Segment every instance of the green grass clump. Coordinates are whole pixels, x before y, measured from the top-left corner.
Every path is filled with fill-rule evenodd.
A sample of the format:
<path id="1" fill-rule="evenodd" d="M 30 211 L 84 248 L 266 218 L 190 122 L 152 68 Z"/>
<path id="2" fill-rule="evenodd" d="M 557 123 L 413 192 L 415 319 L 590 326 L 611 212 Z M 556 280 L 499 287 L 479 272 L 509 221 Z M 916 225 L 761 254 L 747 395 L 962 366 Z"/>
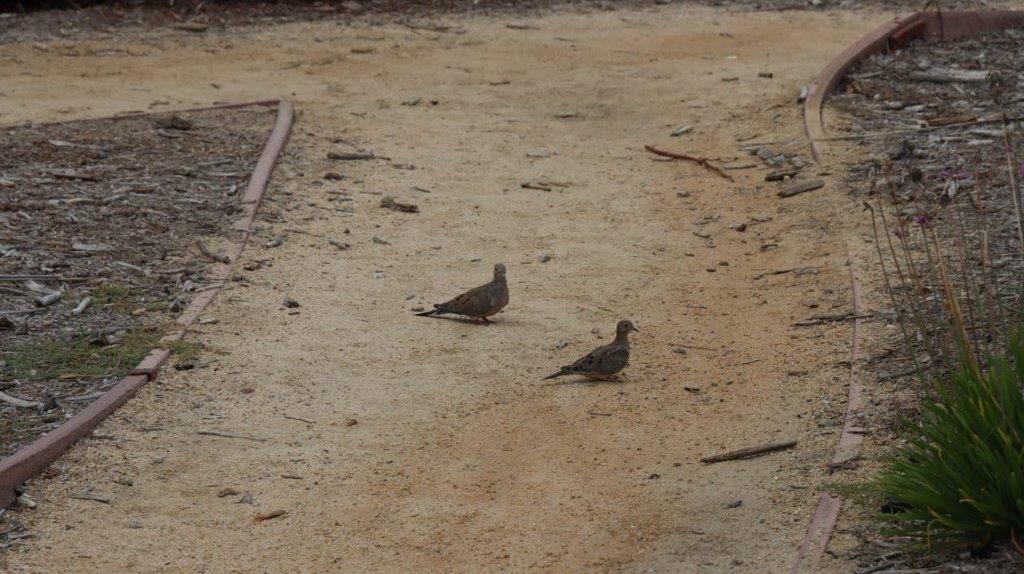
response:
<path id="1" fill-rule="evenodd" d="M 1009 344 L 1006 358 L 992 358 L 984 372 L 967 367 L 938 392 L 937 400 L 923 404 L 921 420 L 910 428 L 907 445 L 900 448 L 877 482 L 882 493 L 908 506 L 907 511 L 889 516 L 897 534 L 908 537 L 925 549 L 958 548 L 977 548 L 1021 538 L 1024 534 L 1024 367 L 1024 341 L 1019 336 Z"/>
<path id="2" fill-rule="evenodd" d="M 6 364 L 4 376 L 15 379 L 32 380 L 46 380 L 60 378 L 92 378 L 121 377 L 128 373 L 157 343 L 161 336 L 158 332 L 136 330 L 126 334 L 118 344 L 109 346 L 99 346 L 92 343 L 93 337 L 84 332 L 66 339 L 51 339 L 26 343 L 3 353 Z"/>

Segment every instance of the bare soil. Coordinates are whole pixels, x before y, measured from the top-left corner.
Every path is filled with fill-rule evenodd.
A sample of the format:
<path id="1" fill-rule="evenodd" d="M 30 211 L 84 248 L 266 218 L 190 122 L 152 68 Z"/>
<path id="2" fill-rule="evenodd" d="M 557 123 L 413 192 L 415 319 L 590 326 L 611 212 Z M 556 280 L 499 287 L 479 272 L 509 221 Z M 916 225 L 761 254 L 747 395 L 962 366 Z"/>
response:
<path id="1" fill-rule="evenodd" d="M 301 114 L 259 223 L 262 238 L 285 237 L 280 248 L 252 247 L 247 262 L 270 261 L 242 272 L 210 311 L 220 322 L 198 328 L 193 337 L 222 351 L 191 370 L 167 372 L 100 428 L 103 438 L 82 441 L 27 490 L 39 507 L 16 513 L 32 536 L 2 558 L 10 571 L 322 571 L 457 570 L 778 572 L 788 570 L 819 495 L 844 411 L 850 337 L 848 321 L 823 319 L 849 312 L 848 246 L 858 224 L 840 216 L 859 205 L 831 186 L 782 200 L 777 194 L 789 183 L 763 181 L 777 166 L 800 164 L 802 179 L 818 175 L 795 144 L 766 148 L 741 142 L 802 140 L 796 94 L 830 57 L 889 15 L 846 12 L 733 13 L 702 7 L 671 5 L 644 9 L 442 18 L 440 27 L 304 22 L 207 33 L 68 41 L 43 49 L 19 42 L 0 47 L 5 123 L 92 117 L 131 110 L 283 96 L 294 99 Z M 498 260 L 508 264 L 512 302 L 492 326 L 412 316 L 412 311 L 486 280 Z M 622 383 L 540 382 L 541 377 L 607 339 L 621 317 L 637 324 L 632 363 Z M 794 438 L 797 448 L 749 460 L 703 465 L 699 458 L 729 449 Z M 664 161 L 644 151 L 643 144 L 708 157 L 736 181 L 687 162 Z M 849 571 L 843 539 L 814 571 Z M 379 159 L 338 162 L 327 154 L 372 149 Z M 419 214 L 380 208 L 384 195 L 419 206 Z M 102 493 L 110 504 L 68 496 L 83 491 Z"/>

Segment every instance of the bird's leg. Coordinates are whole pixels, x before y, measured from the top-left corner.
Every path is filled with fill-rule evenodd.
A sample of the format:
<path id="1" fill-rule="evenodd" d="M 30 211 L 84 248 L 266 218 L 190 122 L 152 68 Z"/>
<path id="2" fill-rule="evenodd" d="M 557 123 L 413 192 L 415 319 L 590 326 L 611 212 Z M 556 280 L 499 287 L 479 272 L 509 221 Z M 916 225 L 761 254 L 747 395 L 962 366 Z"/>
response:
<path id="1" fill-rule="evenodd" d="M 482 324 L 488 325 L 492 323 L 488 320 L 487 317 L 481 317 L 481 320 Z"/>

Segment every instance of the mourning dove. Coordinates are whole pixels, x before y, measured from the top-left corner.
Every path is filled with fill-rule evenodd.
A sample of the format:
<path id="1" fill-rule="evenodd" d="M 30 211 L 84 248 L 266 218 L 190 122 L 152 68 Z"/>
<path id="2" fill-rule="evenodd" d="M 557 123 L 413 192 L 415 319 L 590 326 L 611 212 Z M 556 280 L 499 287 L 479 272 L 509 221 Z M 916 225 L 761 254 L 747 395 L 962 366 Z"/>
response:
<path id="1" fill-rule="evenodd" d="M 570 365 L 564 366 L 557 372 L 544 378 L 543 380 L 574 374 L 582 375 L 590 379 L 605 380 L 611 379 L 628 365 L 630 350 L 630 344 L 628 338 L 629 331 L 639 331 L 629 320 L 622 320 L 617 323 L 615 339 L 609 344 L 599 347 Z"/>
<path id="2" fill-rule="evenodd" d="M 418 316 L 428 316 L 444 314 L 456 314 L 482 320 L 485 324 L 490 322 L 486 318 L 500 312 L 509 302 L 509 293 L 506 278 L 506 268 L 504 264 L 499 263 L 494 266 L 493 279 L 487 283 L 469 290 L 444 303 L 434 305 L 434 309 L 426 312 L 417 313 Z"/>

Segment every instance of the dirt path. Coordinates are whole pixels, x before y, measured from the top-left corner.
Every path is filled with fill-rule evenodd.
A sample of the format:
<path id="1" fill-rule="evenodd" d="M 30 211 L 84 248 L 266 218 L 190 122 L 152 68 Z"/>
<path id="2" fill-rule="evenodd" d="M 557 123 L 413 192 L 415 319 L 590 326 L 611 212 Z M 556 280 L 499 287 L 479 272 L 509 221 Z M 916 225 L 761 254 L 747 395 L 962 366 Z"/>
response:
<path id="1" fill-rule="evenodd" d="M 465 34 L 442 34 L 397 27 L 347 28 L 330 24 L 296 24 L 219 36 L 55 46 L 45 52 L 27 45 L 0 46 L 1 123 L 105 115 L 165 102 L 174 107 L 281 95 L 295 100 L 301 115 L 263 216 L 262 236 L 287 238 L 277 250 L 254 244 L 245 260 L 270 260 L 225 291 L 211 312 L 220 321 L 195 336 L 211 347 L 208 368 L 166 374 L 100 429 L 106 440 L 86 440 L 60 461 L 61 475 L 30 486 L 41 508 L 20 514 L 39 536 L 6 558 L 14 571 L 519 571 L 784 571 L 792 561 L 822 481 L 844 406 L 848 326 L 796 329 L 795 320 L 849 309 L 843 232 L 833 223 L 837 194 L 826 190 L 781 201 L 763 180 L 764 168 L 736 169 L 734 185 L 693 165 L 653 161 L 642 143 L 700 153 L 737 166 L 755 162 L 738 151 L 737 137 L 799 138 L 795 92 L 834 53 L 885 17 L 879 14 L 744 13 L 664 6 L 656 10 L 558 14 L 516 22 L 530 27 L 514 30 L 498 19 L 453 20 Z M 492 327 L 413 317 L 409 310 L 483 281 L 496 260 L 508 263 L 513 302 Z M 610 337 L 615 321 L 625 316 L 640 326 L 624 384 L 539 383 L 542 376 Z M 749 461 L 702 466 L 700 456 L 785 437 L 801 441 L 794 450 Z M 392 160 L 341 164 L 324 159 L 334 137 L 352 140 Z M 378 208 L 379 194 L 393 194 L 421 205 L 421 214 L 397 214 Z M 113 497 L 109 506 L 66 497 L 89 487 Z M 570 184 L 548 192 L 520 188 L 520 182 L 544 178 Z M 260 442 L 196 435 L 203 429 L 260 437 Z M 288 228 L 351 242 L 348 252 Z M 755 278 L 760 272 L 815 267 L 819 272 Z M 254 525 L 252 516 L 279 508 L 287 515 Z M 302 303 L 295 316 L 280 307 L 285 294 Z M 339 188 L 354 192 L 350 204 L 328 201 Z M 754 217 L 767 220 L 740 232 L 729 228 Z M 692 124 L 693 134 L 668 138 L 679 124 Z M 342 182 L 322 180 L 328 170 L 348 173 Z M 351 204 L 354 215 L 331 210 Z M 228 486 L 241 494 L 217 497 Z"/>

